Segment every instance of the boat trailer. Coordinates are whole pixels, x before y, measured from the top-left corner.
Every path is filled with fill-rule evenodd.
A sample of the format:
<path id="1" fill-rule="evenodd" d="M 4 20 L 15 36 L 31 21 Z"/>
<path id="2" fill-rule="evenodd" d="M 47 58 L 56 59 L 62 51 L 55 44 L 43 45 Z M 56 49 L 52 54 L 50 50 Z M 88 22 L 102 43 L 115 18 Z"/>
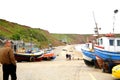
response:
<path id="1" fill-rule="evenodd" d="M 112 68 L 117 65 L 120 64 L 120 60 L 114 60 L 108 59 L 104 60 L 98 56 L 96 56 L 96 58 L 97 62 L 96 60 L 97 64 L 94 66 L 98 66 L 98 68 L 102 69 L 102 72 L 111 73 L 112 73 Z"/>

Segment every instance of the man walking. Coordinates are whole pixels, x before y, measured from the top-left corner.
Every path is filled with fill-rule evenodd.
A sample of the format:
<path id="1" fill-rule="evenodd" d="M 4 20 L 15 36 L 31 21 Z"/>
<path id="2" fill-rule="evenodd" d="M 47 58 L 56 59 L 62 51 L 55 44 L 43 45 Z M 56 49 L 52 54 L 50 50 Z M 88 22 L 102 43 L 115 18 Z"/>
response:
<path id="1" fill-rule="evenodd" d="M 16 63 L 14 55 L 13 50 L 11 47 L 11 42 L 7 41 L 6 41 L 3 48 L 0 49 L 0 63 L 2 64 L 3 76 L 3 80 L 8 80 L 9 79 L 9 75 L 11 75 L 11 80 L 17 80 L 16 71 Z"/>

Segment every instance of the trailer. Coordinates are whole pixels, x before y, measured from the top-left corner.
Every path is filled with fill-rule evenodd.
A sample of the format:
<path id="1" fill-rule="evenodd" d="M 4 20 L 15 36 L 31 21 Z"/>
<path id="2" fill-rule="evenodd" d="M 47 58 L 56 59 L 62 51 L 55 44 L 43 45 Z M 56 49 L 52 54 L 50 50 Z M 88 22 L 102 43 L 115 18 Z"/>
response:
<path id="1" fill-rule="evenodd" d="M 103 71 L 101 72 L 112 73 L 112 68 L 117 65 L 120 64 L 120 60 L 114 60 L 108 59 L 104 60 L 98 56 L 96 56 L 97 64 L 98 65 L 94 65 L 99 67 L 97 68 L 99 68 Z"/>

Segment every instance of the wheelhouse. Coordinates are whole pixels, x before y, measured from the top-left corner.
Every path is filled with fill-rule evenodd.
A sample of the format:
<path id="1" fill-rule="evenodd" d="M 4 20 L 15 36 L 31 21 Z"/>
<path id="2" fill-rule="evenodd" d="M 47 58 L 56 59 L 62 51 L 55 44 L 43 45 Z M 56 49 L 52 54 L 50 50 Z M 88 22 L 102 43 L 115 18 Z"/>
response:
<path id="1" fill-rule="evenodd" d="M 104 49 L 108 51 L 111 51 L 120 52 L 120 38 L 110 37 L 100 37 L 102 38 L 98 38 L 97 41 L 97 47 L 100 48 Z"/>

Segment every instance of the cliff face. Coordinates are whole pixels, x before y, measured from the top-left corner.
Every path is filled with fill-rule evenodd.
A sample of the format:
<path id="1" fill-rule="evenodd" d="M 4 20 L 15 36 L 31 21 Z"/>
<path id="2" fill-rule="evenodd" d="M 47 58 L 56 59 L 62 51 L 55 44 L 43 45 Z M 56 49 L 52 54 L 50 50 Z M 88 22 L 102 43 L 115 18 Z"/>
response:
<path id="1" fill-rule="evenodd" d="M 90 41 L 94 40 L 96 38 L 92 35 L 94 34 L 50 34 L 59 40 L 61 41 L 65 41 L 69 44 L 82 44 L 87 42 Z"/>
<path id="2" fill-rule="evenodd" d="M 39 28 L 32 28 L 28 26 L 22 25 L 15 23 L 11 22 L 1 19 L 0 20 L 0 38 L 2 39 L 6 39 L 19 40 L 23 40 L 25 42 L 29 42 L 31 41 L 36 44 L 40 47 L 48 47 L 49 44 L 52 44 L 54 46 L 64 45 L 65 44 L 61 42 L 55 38 L 51 36 L 51 35 L 47 30 L 43 30 Z"/>

